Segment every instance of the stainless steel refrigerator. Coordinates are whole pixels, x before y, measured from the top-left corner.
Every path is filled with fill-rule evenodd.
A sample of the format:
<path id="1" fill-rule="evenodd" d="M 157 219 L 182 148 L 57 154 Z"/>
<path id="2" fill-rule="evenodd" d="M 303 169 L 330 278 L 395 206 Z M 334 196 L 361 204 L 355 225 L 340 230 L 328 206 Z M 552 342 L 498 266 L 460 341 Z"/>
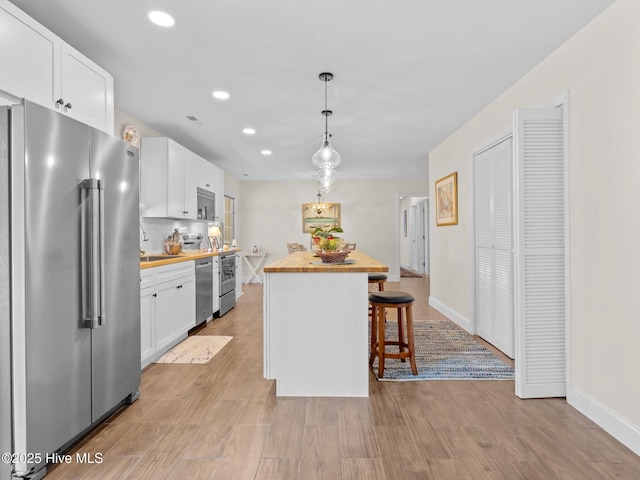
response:
<path id="1" fill-rule="evenodd" d="M 0 313 L 9 312 L 8 333 L 3 322 L 0 340 L 1 421 L 0 446 L 10 444 L 12 475 L 23 476 L 35 472 L 36 477 L 42 475 L 48 454 L 66 448 L 119 406 L 137 399 L 141 376 L 140 353 L 139 252 L 138 223 L 139 189 L 139 159 L 137 149 L 115 138 L 60 114 L 24 100 L 21 105 L 0 108 L 0 185 L 0 237 L 0 246 L 6 247 L 0 254 Z M 11 357 L 8 366 L 5 347 L 10 347 Z M 9 378 L 11 387 L 9 396 L 6 382 Z"/>

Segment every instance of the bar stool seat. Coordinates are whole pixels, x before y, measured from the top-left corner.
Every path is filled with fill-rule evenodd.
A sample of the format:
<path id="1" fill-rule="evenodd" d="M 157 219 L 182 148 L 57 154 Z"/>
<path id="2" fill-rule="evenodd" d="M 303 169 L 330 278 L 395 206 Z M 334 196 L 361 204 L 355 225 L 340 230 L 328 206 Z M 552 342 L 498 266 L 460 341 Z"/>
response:
<path id="1" fill-rule="evenodd" d="M 384 375 L 385 358 L 399 359 L 404 362 L 409 357 L 412 374 L 418 375 L 417 367 L 415 361 L 415 354 L 412 311 L 412 306 L 415 299 L 410 293 L 401 291 L 381 291 L 369 293 L 369 301 L 372 312 L 370 355 L 369 364 L 373 365 L 376 355 L 379 359 L 378 375 L 381 379 Z M 386 308 L 397 308 L 398 321 L 398 340 L 386 340 L 385 336 L 386 318 Z M 386 345 L 397 345 L 399 352 L 389 352 L 385 350 Z M 407 338 L 405 342 L 403 319 L 403 309 L 405 314 Z"/>

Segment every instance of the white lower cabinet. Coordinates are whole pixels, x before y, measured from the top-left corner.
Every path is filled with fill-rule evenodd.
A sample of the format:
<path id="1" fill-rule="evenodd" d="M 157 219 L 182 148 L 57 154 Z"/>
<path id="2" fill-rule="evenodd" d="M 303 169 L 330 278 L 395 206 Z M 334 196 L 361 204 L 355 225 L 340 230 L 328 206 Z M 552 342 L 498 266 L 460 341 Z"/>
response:
<path id="1" fill-rule="evenodd" d="M 159 357 L 181 340 L 187 336 L 188 330 L 195 326 L 195 266 L 193 261 L 179 263 L 141 270 L 141 363 L 143 368 Z"/>
<path id="2" fill-rule="evenodd" d="M 142 366 L 146 366 L 152 358 L 156 350 L 155 345 L 155 329 L 156 303 L 155 299 L 156 295 L 155 287 L 147 287 L 140 290 L 141 310 L 141 358 Z"/>

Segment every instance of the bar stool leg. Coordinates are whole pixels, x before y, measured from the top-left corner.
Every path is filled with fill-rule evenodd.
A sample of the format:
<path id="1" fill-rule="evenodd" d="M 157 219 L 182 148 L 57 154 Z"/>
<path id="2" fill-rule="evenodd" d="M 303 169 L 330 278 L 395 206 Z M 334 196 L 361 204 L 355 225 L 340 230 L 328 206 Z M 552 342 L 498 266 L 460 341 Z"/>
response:
<path id="1" fill-rule="evenodd" d="M 413 331 L 412 306 L 411 304 L 406 307 L 406 315 L 407 327 L 408 339 L 407 341 L 409 350 L 411 354 L 410 357 L 410 363 L 412 372 L 414 375 L 418 375 L 418 373 L 415 358 L 414 334 Z"/>
<path id="2" fill-rule="evenodd" d="M 385 313 L 386 308 L 378 308 L 378 341 L 377 343 L 378 347 L 377 349 L 379 361 L 379 378 L 382 378 L 384 375 L 385 351 Z"/>
<path id="3" fill-rule="evenodd" d="M 402 308 L 397 308 L 398 333 L 398 339 L 399 351 L 401 354 L 404 350 L 403 344 L 405 339 L 404 332 L 402 317 Z M 406 358 L 401 358 L 401 362 L 406 362 Z"/>
<path id="4" fill-rule="evenodd" d="M 371 310 L 371 329 L 370 350 L 370 354 L 369 365 L 372 366 L 376 355 L 377 343 L 377 325 L 376 306 L 370 306 Z"/>

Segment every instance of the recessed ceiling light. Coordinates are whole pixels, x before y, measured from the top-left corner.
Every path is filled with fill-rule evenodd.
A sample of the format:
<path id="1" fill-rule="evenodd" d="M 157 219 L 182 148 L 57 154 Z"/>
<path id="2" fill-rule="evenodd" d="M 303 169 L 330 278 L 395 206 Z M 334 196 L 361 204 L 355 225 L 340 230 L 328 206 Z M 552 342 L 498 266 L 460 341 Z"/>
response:
<path id="1" fill-rule="evenodd" d="M 272 151 L 270 150 L 263 150 L 262 149 L 261 154 L 267 156 L 272 154 Z"/>
<path id="2" fill-rule="evenodd" d="M 242 130 L 244 134 L 251 135 L 255 134 L 255 129 L 251 128 L 245 128 Z"/>
<path id="3" fill-rule="evenodd" d="M 150 21 L 159 26 L 165 27 L 169 27 L 175 25 L 175 21 L 173 17 L 165 12 L 159 11 L 153 11 L 148 14 Z"/>
<path id="4" fill-rule="evenodd" d="M 214 91 L 212 94 L 213 97 L 217 99 L 224 100 L 228 99 L 230 97 L 229 93 L 222 91 Z"/>

